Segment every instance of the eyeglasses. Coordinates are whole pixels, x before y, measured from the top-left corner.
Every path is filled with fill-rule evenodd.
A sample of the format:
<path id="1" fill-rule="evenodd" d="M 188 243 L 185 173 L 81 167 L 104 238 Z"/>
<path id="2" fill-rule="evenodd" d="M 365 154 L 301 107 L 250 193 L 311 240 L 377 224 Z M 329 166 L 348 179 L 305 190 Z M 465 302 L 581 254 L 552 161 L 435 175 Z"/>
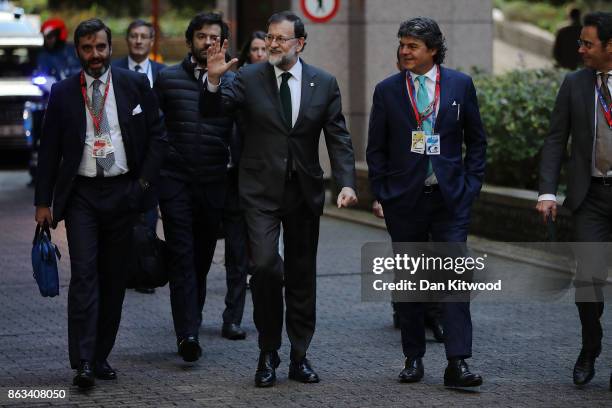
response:
<path id="1" fill-rule="evenodd" d="M 578 41 L 577 39 L 578 48 L 583 47 L 590 50 L 594 45 L 592 42 L 579 39 Z"/>
<path id="2" fill-rule="evenodd" d="M 297 38 L 295 37 L 289 37 L 275 36 L 270 34 L 266 34 L 264 38 L 267 43 L 271 44 L 275 41 L 281 46 L 285 44 L 286 42 Z"/>

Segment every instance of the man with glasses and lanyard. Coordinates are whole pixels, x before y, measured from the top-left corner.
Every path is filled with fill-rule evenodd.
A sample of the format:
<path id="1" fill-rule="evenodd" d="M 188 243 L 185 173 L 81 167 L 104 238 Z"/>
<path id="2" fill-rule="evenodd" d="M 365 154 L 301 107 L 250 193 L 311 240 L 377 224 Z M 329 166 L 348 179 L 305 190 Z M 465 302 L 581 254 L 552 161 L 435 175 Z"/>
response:
<path id="1" fill-rule="evenodd" d="M 484 175 L 486 144 L 486 135 L 482 126 L 474 85 L 469 76 L 442 66 L 446 50 L 444 37 L 435 21 L 429 18 L 417 17 L 401 23 L 398 33 L 400 52 L 400 66 L 405 69 L 381 82 L 375 88 L 370 118 L 368 143 L 366 155 L 372 192 L 382 207 L 378 211 L 385 219 L 388 231 L 394 243 L 431 241 L 438 242 L 466 242 L 472 203 L 480 190 Z M 483 378 L 470 372 L 465 360 L 471 356 L 472 330 L 469 302 L 443 302 L 442 323 L 444 327 L 444 340 L 448 364 L 444 376 L 444 385 L 451 387 L 473 388 L 481 385 Z M 397 302 L 405 366 L 398 379 L 407 383 L 420 381 L 424 374 L 422 358 L 425 354 L 424 303 L 412 302 Z M 462 148 L 465 143 L 465 155 L 462 159 Z"/>
<path id="2" fill-rule="evenodd" d="M 543 146 L 540 167 L 539 194 L 537 208 L 545 221 L 550 215 L 554 221 L 557 213 L 556 196 L 560 170 L 570 134 L 572 138 L 571 153 L 567 167 L 568 181 L 567 195 L 563 205 L 572 212 L 574 228 L 574 242 L 610 242 L 612 234 L 612 107 L 612 12 L 596 12 L 585 16 L 578 46 L 585 68 L 567 75 L 558 93 L 550 124 L 549 134 Z M 603 335 L 600 320 L 604 310 L 602 287 L 595 284 L 598 274 L 603 284 L 607 274 L 607 265 L 603 265 L 602 270 L 588 271 L 579 264 L 576 282 L 576 303 L 582 328 L 582 347 L 573 371 L 573 380 L 576 385 L 582 386 L 590 382 L 595 373 L 595 360 L 600 355 Z M 606 258 L 603 254 L 597 254 L 595 258 Z M 609 386 L 612 391 L 612 375 Z M 590 248 L 598 248 L 594 243 Z"/>
<path id="3" fill-rule="evenodd" d="M 128 56 L 116 60 L 112 62 L 112 66 L 126 69 L 146 75 L 152 88 L 159 73 L 166 66 L 149 58 L 155 37 L 155 31 L 151 23 L 139 19 L 130 23 L 127 29 L 126 36 L 126 40 L 128 48 Z M 154 233 L 158 222 L 157 208 L 153 208 L 145 213 L 145 219 L 146 224 Z M 155 288 L 140 286 L 135 288 L 135 291 L 146 294 L 154 294 Z"/>

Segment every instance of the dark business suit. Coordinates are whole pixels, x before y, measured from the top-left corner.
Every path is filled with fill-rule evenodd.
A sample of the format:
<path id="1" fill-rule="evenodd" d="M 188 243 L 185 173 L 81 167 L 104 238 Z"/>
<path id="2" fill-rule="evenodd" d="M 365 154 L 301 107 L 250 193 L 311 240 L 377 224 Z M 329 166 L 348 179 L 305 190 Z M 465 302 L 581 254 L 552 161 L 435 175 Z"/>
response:
<path id="1" fill-rule="evenodd" d="M 474 86 L 469 76 L 441 66 L 440 77 L 441 94 L 434 132 L 440 135 L 440 155 L 428 155 L 411 152 L 411 132 L 417 129 L 417 123 L 410 101 L 406 84 L 407 71 L 403 71 L 384 80 L 375 87 L 370 117 L 367 159 L 372 192 L 383 208 L 387 228 L 393 242 L 418 242 L 431 240 L 441 242 L 466 242 L 472 203 L 480 190 L 484 175 L 486 143 L 486 136 L 482 126 Z M 471 356 L 472 330 L 469 303 L 443 303 L 442 323 L 444 327 L 447 358 L 466 358 Z M 408 358 L 422 357 L 425 352 L 424 303 L 398 302 L 404 355 Z M 424 188 L 429 159 L 438 182 L 438 188 Z M 465 143 L 465 158 L 462 160 L 462 147 Z"/>
<path id="2" fill-rule="evenodd" d="M 72 367 L 76 368 L 81 359 L 93 362 L 105 361 L 113 346 L 119 324 L 127 274 L 125 268 L 130 249 L 132 223 L 137 212 L 150 208 L 155 203 L 152 189 L 143 192 L 139 179 L 152 183 L 156 182 L 166 149 L 166 136 L 155 96 L 144 76 L 114 67 L 111 73 L 119 124 L 129 170 L 126 174 L 113 177 L 89 177 L 77 176 L 83 153 L 86 135 L 86 110 L 82 95 L 79 74 L 53 85 L 44 122 L 39 165 L 40 171 L 36 187 L 35 206 L 53 206 L 54 226 L 65 218 L 71 265 L 71 278 L 68 297 L 69 354 Z M 143 112 L 134 113 L 138 105 Z"/>
<path id="3" fill-rule="evenodd" d="M 154 84 L 157 79 L 159 72 L 166 68 L 166 64 L 159 63 L 153 60 L 149 59 L 149 63 L 151 67 L 152 77 Z M 125 69 L 129 69 L 128 57 L 127 56 L 115 60 L 112 62 L 112 66 L 121 68 Z M 142 74 L 148 74 L 145 72 L 139 72 Z"/>
<path id="4" fill-rule="evenodd" d="M 612 191 L 610 187 L 592 182 L 593 145 L 596 136 L 595 115 L 599 114 L 598 121 L 604 120 L 600 112 L 600 106 L 595 104 L 596 75 L 594 70 L 587 68 L 568 74 L 559 90 L 551 119 L 549 134 L 543 146 L 540 167 L 539 194 L 556 194 L 559 181 L 560 170 L 570 133 L 572 138 L 572 145 L 567 170 L 567 194 L 563 205 L 572 211 L 574 228 L 574 240 L 578 242 L 610 242 L 612 233 Z M 604 279 L 607 272 L 604 267 L 599 271 L 585 270 L 579 266 L 577 277 L 577 305 L 582 325 L 583 351 L 598 355 L 601 349 L 602 331 L 600 319 L 604 309 L 603 296 L 600 288 L 585 285 L 602 272 L 600 278 Z M 582 291 L 595 291 L 582 297 Z"/>
<path id="5" fill-rule="evenodd" d="M 273 67 L 266 63 L 249 65 L 242 68 L 232 83 L 222 83 L 220 92 L 211 93 L 205 88 L 202 100 L 202 112 L 208 116 L 217 111 L 240 112 L 246 129 L 239 169 L 239 191 L 248 227 L 249 241 L 254 268 L 251 282 L 254 305 L 254 320 L 259 333 L 259 347 L 264 353 L 280 349 L 283 320 L 283 285 L 285 293 L 287 333 L 292 346 L 291 357 L 292 361 L 300 361 L 305 355 L 315 330 L 315 306 L 316 258 L 320 218 L 324 202 L 323 173 L 319 163 L 318 150 L 320 132 L 324 133 L 335 179 L 340 186 L 355 187 L 354 160 L 351 139 L 345 125 L 338 86 L 334 76 L 302 62 L 301 100 L 298 118 L 292 128 L 284 120 L 276 77 Z M 281 222 L 284 230 L 284 263 L 278 253 L 279 227 Z"/>
<path id="6" fill-rule="evenodd" d="M 225 298 L 225 309 L 223 313 L 223 323 L 240 325 L 243 317 L 247 286 L 247 277 L 249 272 L 248 243 L 247 229 L 243 210 L 240 205 L 240 201 L 238 189 L 238 169 L 241 151 L 241 136 L 237 126 L 232 133 L 229 145 L 231 166 L 228 171 L 226 196 L 222 222 L 223 226 L 225 242 L 225 260 L 227 292 Z"/>

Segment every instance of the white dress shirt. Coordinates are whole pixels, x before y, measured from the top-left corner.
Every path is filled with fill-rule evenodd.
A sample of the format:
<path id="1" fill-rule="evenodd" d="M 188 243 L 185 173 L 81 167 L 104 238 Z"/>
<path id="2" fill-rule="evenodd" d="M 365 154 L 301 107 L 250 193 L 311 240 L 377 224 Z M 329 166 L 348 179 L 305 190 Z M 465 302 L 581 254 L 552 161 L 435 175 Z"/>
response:
<path id="1" fill-rule="evenodd" d="M 291 93 L 292 113 L 292 126 L 294 126 L 297 120 L 299 113 L 301 97 L 302 64 L 300 58 L 288 72 L 292 74 L 288 81 L 288 85 Z M 282 81 L 281 75 L 286 72 L 275 66 L 274 65 L 274 70 L 277 81 L 277 85 L 279 92 Z M 207 88 L 209 92 L 213 93 L 217 92 L 219 87 L 222 84 L 214 85 L 208 82 L 207 83 Z"/>
<path id="2" fill-rule="evenodd" d="M 292 115 L 292 127 L 296 123 L 300 108 L 301 92 L 302 68 L 302 63 L 298 57 L 298 60 L 288 72 L 292 75 L 288 80 L 288 85 L 291 93 Z M 275 66 L 274 67 L 275 74 L 277 81 L 279 92 L 282 81 L 282 74 L 286 72 Z"/>
<path id="3" fill-rule="evenodd" d="M 437 65 L 433 64 L 435 65 L 425 74 L 426 80 L 426 87 L 428 94 L 429 100 L 433 101 L 435 94 L 435 87 L 437 72 Z M 416 78 L 421 75 L 416 74 L 411 71 L 409 71 L 412 78 L 413 83 L 415 87 L 415 102 L 418 97 L 419 87 L 419 83 Z M 440 103 L 438 103 L 436 107 L 436 115 L 438 114 L 439 108 Z M 410 92 L 410 90 L 407 91 Z"/>
<path id="4" fill-rule="evenodd" d="M 110 177 L 115 176 L 129 172 L 121 131 L 119 124 L 116 101 L 112 81 L 111 81 L 104 107 L 110 130 L 110 138 L 114 153 L 115 162 L 109 170 L 104 170 L 104 177 Z M 91 177 L 96 177 L 96 159 L 92 157 L 94 138 L 94 126 L 89 110 L 85 106 L 86 124 L 86 132 L 85 143 L 82 157 L 77 174 L 82 176 Z M 87 89 L 87 95 L 90 102 L 92 101 L 93 85 L 94 78 L 85 73 Z M 99 78 L 101 82 L 99 90 L 104 95 L 106 84 L 109 78 L 110 68 Z"/>
<path id="5" fill-rule="evenodd" d="M 140 65 L 141 69 L 139 72 L 147 75 L 148 78 L 150 83 L 150 86 L 153 87 L 153 83 L 152 64 L 151 64 L 149 59 L 147 58 L 143 61 L 140 63 L 135 62 L 129 55 L 128 58 L 128 68 L 133 71 L 135 71 L 135 69 L 136 65 Z"/>
<path id="6" fill-rule="evenodd" d="M 435 94 L 435 90 L 437 71 L 437 66 L 435 63 L 432 68 L 425 74 L 426 79 L 425 84 L 430 102 L 434 100 Z M 417 99 L 419 91 L 419 83 L 416 78 L 420 75 L 413 72 L 409 71 L 410 75 L 411 75 L 415 90 L 415 103 Z M 430 186 L 428 185 L 438 184 L 438 181 L 434 172 L 425 180 L 424 184 Z M 437 117 L 439 110 L 440 105 L 440 101 L 438 101 L 436 108 L 435 116 Z M 435 123 L 433 123 L 434 131 L 435 129 Z M 408 89 L 408 93 L 410 94 L 410 89 Z M 410 85 L 406 84 L 407 88 Z"/>
<path id="7" fill-rule="evenodd" d="M 603 177 L 603 175 L 596 167 L 595 153 L 596 139 L 597 135 L 595 134 L 593 138 L 592 158 L 591 175 L 594 177 Z M 596 89 L 594 90 L 595 100 L 595 109 L 594 126 L 595 132 L 597 131 L 598 111 L 601 107 Z M 543 194 L 538 197 L 538 201 L 551 200 L 556 201 L 556 194 Z M 612 84 L 611 86 L 612 71 L 608 71 L 608 82 L 607 86 L 612 94 Z M 601 76 L 600 78 L 601 71 L 597 71 L 596 75 L 597 81 L 597 86 L 601 86 Z M 606 174 L 607 178 L 612 176 L 612 169 Z"/>

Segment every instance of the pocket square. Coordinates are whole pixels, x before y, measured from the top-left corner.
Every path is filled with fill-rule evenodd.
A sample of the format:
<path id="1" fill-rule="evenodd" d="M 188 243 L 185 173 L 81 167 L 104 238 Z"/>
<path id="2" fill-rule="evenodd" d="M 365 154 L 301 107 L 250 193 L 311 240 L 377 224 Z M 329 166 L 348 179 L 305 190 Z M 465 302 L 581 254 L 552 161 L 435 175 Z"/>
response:
<path id="1" fill-rule="evenodd" d="M 139 103 L 132 111 L 132 116 L 136 115 L 142 112 L 142 109 Z"/>

